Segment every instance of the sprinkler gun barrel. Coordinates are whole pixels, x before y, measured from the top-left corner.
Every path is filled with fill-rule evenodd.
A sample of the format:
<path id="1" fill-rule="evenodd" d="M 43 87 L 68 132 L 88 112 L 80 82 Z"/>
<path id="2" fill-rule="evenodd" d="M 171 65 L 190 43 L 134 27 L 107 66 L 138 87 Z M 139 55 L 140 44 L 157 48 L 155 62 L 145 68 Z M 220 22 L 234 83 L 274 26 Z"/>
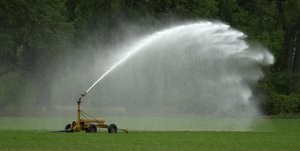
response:
<path id="1" fill-rule="evenodd" d="M 80 95 L 79 99 L 80 101 L 82 97 L 83 98 L 87 93 L 85 91 L 84 93 Z"/>

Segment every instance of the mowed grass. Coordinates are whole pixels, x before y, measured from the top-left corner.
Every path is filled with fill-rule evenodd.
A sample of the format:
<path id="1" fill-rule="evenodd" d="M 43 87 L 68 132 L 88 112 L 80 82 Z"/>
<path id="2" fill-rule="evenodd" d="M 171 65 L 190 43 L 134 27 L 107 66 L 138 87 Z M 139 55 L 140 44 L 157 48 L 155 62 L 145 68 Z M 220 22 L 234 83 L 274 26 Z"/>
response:
<path id="1" fill-rule="evenodd" d="M 300 150 L 300 119 L 267 119 L 274 129 L 266 132 L 261 130 L 264 129 L 263 125 L 257 124 L 257 131 L 240 132 L 226 131 L 131 131 L 128 133 L 108 134 L 104 129 L 99 133 L 91 134 L 82 132 L 80 133 L 54 133 L 43 130 L 28 130 L 6 129 L 2 127 L 0 130 L 0 150 L 6 150 L 10 151 L 21 150 L 42 150 L 46 151 L 55 150 L 105 150 L 121 150 L 132 151 L 136 150 L 140 151 L 147 150 L 164 151 L 168 150 L 172 151 L 177 150 L 188 150 L 211 151 L 292 151 L 296 151 Z M 17 122 L 13 124 L 18 124 Z"/>

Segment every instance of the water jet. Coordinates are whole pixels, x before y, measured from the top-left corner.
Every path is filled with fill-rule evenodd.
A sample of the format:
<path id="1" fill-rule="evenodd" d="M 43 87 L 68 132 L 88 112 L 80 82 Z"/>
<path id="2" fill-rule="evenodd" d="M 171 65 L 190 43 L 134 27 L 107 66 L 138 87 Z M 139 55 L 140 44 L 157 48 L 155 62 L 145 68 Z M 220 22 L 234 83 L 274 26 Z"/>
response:
<path id="1" fill-rule="evenodd" d="M 175 26 L 154 33 L 140 39 L 124 48 L 126 55 L 114 64 L 91 85 L 83 94 L 83 96 L 88 94 L 100 81 L 102 86 L 97 89 L 98 94 L 92 94 L 93 97 L 100 98 L 105 96 L 106 100 L 101 100 L 101 104 L 108 106 L 120 106 L 124 109 L 123 116 L 127 116 L 138 115 L 143 117 L 150 116 L 164 117 L 164 116 L 185 118 L 190 117 L 190 121 L 184 123 L 191 126 L 186 127 L 178 126 L 182 123 L 174 121 L 171 127 L 168 120 L 157 121 L 152 120 L 150 124 L 133 125 L 129 126 L 137 130 L 237 130 L 241 131 L 248 130 L 251 124 L 251 121 L 260 115 L 259 111 L 255 103 L 255 98 L 250 87 L 263 77 L 263 72 L 261 67 L 270 65 L 274 63 L 274 58 L 265 47 L 255 47 L 247 43 L 245 34 L 230 27 L 230 26 L 220 22 L 201 21 L 199 22 Z M 214 124 L 202 129 L 200 125 L 193 123 L 194 119 L 199 117 L 212 119 L 217 118 L 231 118 L 250 119 L 241 123 L 229 122 L 223 125 Z M 142 120 L 138 123 L 149 123 Z M 155 124 L 160 126 L 154 128 Z"/>

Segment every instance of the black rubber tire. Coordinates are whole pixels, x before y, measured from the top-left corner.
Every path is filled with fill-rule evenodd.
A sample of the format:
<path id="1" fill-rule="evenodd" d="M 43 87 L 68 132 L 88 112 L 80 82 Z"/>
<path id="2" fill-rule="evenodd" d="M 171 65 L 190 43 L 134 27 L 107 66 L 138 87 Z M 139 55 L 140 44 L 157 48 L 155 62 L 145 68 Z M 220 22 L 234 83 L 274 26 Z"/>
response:
<path id="1" fill-rule="evenodd" d="M 117 133 L 117 129 L 118 130 L 116 125 L 114 124 L 110 124 L 108 127 L 108 133 Z"/>
<path id="2" fill-rule="evenodd" d="M 74 120 L 71 125 L 73 126 L 71 127 L 75 127 L 76 126 L 76 122 Z"/>
<path id="3" fill-rule="evenodd" d="M 92 124 L 90 124 L 86 130 L 87 133 L 96 133 L 97 132 L 97 128 L 96 125 Z"/>
<path id="4" fill-rule="evenodd" d="M 70 130 L 71 128 L 71 124 L 67 124 L 65 127 L 65 130 Z"/>

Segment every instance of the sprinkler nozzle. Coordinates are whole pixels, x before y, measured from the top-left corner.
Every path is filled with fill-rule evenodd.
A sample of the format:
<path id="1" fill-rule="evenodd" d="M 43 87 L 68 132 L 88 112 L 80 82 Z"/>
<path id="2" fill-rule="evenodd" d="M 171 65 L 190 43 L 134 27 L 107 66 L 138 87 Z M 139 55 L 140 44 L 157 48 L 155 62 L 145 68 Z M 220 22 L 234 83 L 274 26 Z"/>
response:
<path id="1" fill-rule="evenodd" d="M 84 97 L 87 93 L 86 92 L 82 94 L 81 94 L 79 98 L 80 99 Z"/>
<path id="2" fill-rule="evenodd" d="M 85 91 L 82 95 L 81 93 L 81 98 L 85 96 L 87 93 Z"/>

